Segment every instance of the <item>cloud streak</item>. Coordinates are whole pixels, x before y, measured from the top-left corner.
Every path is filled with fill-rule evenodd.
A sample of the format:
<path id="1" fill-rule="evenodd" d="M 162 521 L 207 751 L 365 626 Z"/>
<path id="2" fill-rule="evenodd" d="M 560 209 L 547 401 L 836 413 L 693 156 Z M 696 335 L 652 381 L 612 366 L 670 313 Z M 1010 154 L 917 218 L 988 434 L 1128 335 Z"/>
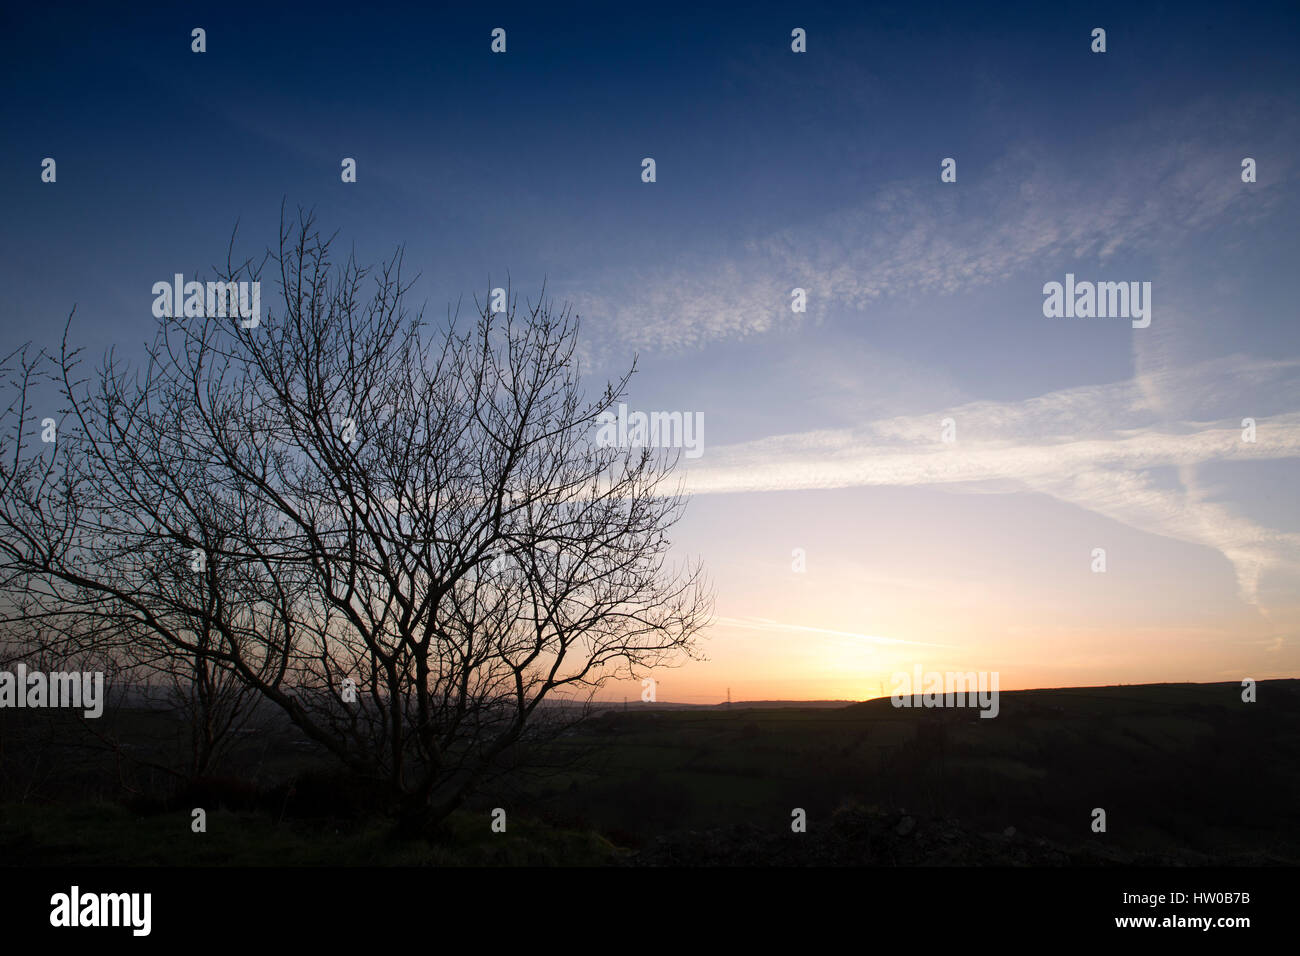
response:
<path id="1" fill-rule="evenodd" d="M 1244 442 L 1240 420 L 1157 422 L 1151 401 L 1152 381 L 1133 381 L 1063 390 L 1015 403 L 975 402 L 926 415 L 887 419 L 856 429 L 831 429 L 776 436 L 711 449 L 686 471 L 686 487 L 694 495 L 916 485 L 962 491 L 1043 493 L 1150 533 L 1216 549 L 1232 563 L 1242 599 L 1257 604 L 1261 576 L 1272 568 L 1300 574 L 1300 535 L 1268 529 L 1211 500 L 1194 479 L 1194 466 L 1212 462 L 1245 462 L 1300 458 L 1300 412 L 1290 411 L 1256 418 L 1257 441 Z M 1189 370 L 1157 372 L 1159 394 L 1178 394 L 1180 404 L 1223 393 L 1225 379 L 1237 382 L 1234 390 L 1257 391 L 1285 380 L 1300 364 L 1236 358 L 1206 363 Z M 1183 487 L 1161 488 L 1151 473 L 1156 468 L 1177 468 Z M 941 441 L 941 420 L 952 417 L 957 430 L 955 443 Z"/>
<path id="2" fill-rule="evenodd" d="M 1234 159 L 1224 148 L 1226 115 L 1246 129 L 1259 105 L 1203 103 L 1164 121 L 1116 131 L 1114 140 L 1126 146 L 1088 158 L 1089 178 L 1086 184 L 1045 145 L 1027 142 L 1011 150 L 977 180 L 960 179 L 961 195 L 937 190 L 938 162 L 926 180 L 884 183 L 864 197 L 808 221 L 750 239 L 676 252 L 670 260 L 629 271 L 589 277 L 565 290 L 608 342 L 637 349 L 670 352 L 797 327 L 845 310 L 862 310 L 881 298 L 905 294 L 951 294 L 1009 279 L 1027 270 L 1068 261 L 1090 256 L 1103 263 L 1117 255 L 1170 250 L 1226 222 L 1238 226 L 1267 216 L 1283 197 L 1269 185 L 1291 177 L 1288 148 L 1268 149 L 1276 157 L 1269 174 L 1248 193 L 1241 188 Z M 1268 124 L 1273 143 L 1293 142 L 1296 122 L 1290 119 Z M 789 308 L 794 286 L 809 290 L 808 312 L 798 315 Z"/>
<path id="3" fill-rule="evenodd" d="M 809 626 L 784 623 L 758 617 L 746 618 L 718 617 L 713 620 L 717 624 L 734 628 L 757 630 L 779 633 L 807 633 L 848 638 L 878 645 L 901 645 L 939 647 L 950 648 L 954 645 L 916 641 Z"/>

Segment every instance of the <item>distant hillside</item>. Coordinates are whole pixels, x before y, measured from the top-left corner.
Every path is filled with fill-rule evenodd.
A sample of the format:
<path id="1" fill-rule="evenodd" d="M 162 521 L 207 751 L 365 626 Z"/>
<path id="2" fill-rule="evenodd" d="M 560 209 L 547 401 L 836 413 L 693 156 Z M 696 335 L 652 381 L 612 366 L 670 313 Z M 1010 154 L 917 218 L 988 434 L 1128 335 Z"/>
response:
<path id="1" fill-rule="evenodd" d="M 856 702 L 845 700 L 772 700 L 724 702 L 712 704 L 697 704 L 666 701 L 644 702 L 637 699 L 626 702 L 599 702 L 596 709 L 603 711 L 637 710 L 641 711 L 658 710 L 735 710 L 758 709 L 766 710 L 844 708 Z"/>
<path id="2" fill-rule="evenodd" d="M 1042 711 L 1085 713 L 1114 708 L 1129 712 L 1167 709 L 1171 707 L 1226 707 L 1235 709 L 1266 704 L 1264 688 L 1268 687 L 1268 696 L 1275 699 L 1279 693 L 1284 701 L 1300 702 L 1300 679 L 1260 680 L 1257 705 L 1246 704 L 1241 700 L 1242 688 L 1240 682 L 1126 684 L 1063 688 L 1051 688 L 999 691 L 999 701 L 1003 714 L 1009 709 L 1022 713 Z M 889 696 L 848 705 L 852 709 L 895 709 Z M 918 695 L 913 695 L 913 707 L 919 707 Z"/>
<path id="3" fill-rule="evenodd" d="M 838 701 L 733 702 L 731 706 L 633 702 L 607 708 L 550 743 L 520 747 L 517 766 L 528 770 L 487 783 L 463 808 L 475 834 L 494 807 L 510 807 L 511 828 L 537 826 L 550 862 L 658 864 L 971 865 L 1300 865 L 1300 680 L 1262 680 L 1255 703 L 1244 703 L 1238 683 L 1126 685 L 1002 692 L 993 720 L 970 708 L 895 708 L 888 697 L 854 704 Z M 122 757 L 82 747 L 85 723 L 60 713 L 12 713 L 5 721 L 0 784 L 14 795 L 0 805 L 0 861 L 113 860 L 120 862 L 172 859 L 162 824 L 179 807 L 203 806 L 248 817 L 230 833 L 259 835 L 223 849 L 247 863 L 277 862 L 289 849 L 267 836 L 277 832 L 314 861 L 356 858 L 339 833 L 376 838 L 384 825 L 372 795 L 283 719 L 260 721 L 239 737 L 240 748 L 222 773 L 181 790 L 143 765 L 127 793 L 121 775 L 134 758 L 157 759 L 189 738 L 185 726 L 169 714 L 143 709 L 106 715 L 95 730 L 123 739 Z M 97 849 L 65 828 L 114 801 L 127 804 L 102 824 L 110 829 Z M 58 759 L 54 745 L 76 745 L 76 759 Z M 463 847 L 448 846 L 449 859 L 477 859 Z M 1095 809 L 1106 811 L 1106 831 L 1093 831 Z M 794 811 L 802 811 L 806 833 L 790 829 Z M 523 843 L 501 842 L 512 853 L 532 853 Z M 59 804 L 59 812 L 28 810 Z"/>
<path id="4" fill-rule="evenodd" d="M 1262 680 L 1256 703 L 1243 703 L 1239 683 L 1129 685 L 1002 692 L 997 717 L 989 720 L 970 708 L 895 708 L 887 698 L 835 707 L 783 701 L 780 707 L 685 708 L 656 712 L 645 705 L 606 711 L 569 741 L 587 760 L 560 788 L 534 794 L 534 810 L 560 826 L 593 826 L 617 843 L 639 849 L 643 862 L 1004 863 L 1300 863 L 1300 680 Z M 806 810 L 808 841 L 791 840 L 791 808 Z M 1091 830 L 1096 807 L 1107 811 L 1107 832 Z"/>

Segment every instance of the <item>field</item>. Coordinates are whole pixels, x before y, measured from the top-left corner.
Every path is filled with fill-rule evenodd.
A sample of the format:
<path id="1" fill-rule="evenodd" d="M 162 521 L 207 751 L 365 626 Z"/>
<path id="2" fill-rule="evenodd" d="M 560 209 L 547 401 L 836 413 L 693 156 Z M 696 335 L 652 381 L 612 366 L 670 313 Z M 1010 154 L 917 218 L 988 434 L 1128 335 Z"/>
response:
<path id="1" fill-rule="evenodd" d="M 90 749 L 84 762 L 51 768 L 20 790 L 10 778 L 0 810 L 0 859 L 6 863 L 491 865 L 516 863 L 597 865 L 710 864 L 1294 864 L 1300 853 L 1300 681 L 1260 682 L 1257 703 L 1242 703 L 1238 684 L 1131 686 L 1004 692 L 997 719 L 981 719 L 975 709 L 895 709 L 887 699 L 835 708 L 777 708 L 615 709 L 598 715 L 511 775 L 482 792 L 436 833 L 412 841 L 395 837 L 390 821 L 287 727 L 270 723 L 250 736 L 227 776 L 169 791 L 156 776 L 113 776 L 114 762 Z M 7 766 L 32 734 L 51 734 L 48 725 L 3 726 Z M 166 738 L 156 715 L 130 712 L 124 733 Z M 207 833 L 191 834 L 190 810 L 201 805 L 208 811 Z M 506 833 L 491 831 L 493 809 L 506 810 Z M 806 833 L 792 832 L 795 810 L 805 811 Z M 1106 811 L 1105 833 L 1092 829 L 1096 808 Z M 124 792 L 118 780 L 131 779 L 135 793 Z"/>

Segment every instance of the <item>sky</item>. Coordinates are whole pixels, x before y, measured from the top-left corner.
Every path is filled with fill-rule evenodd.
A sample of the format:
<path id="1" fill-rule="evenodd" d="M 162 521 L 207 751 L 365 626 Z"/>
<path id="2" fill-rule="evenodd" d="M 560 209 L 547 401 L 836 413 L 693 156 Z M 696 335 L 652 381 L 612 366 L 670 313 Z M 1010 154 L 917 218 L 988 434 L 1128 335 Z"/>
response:
<path id="1" fill-rule="evenodd" d="M 366 262 L 404 246 L 416 297 L 436 313 L 499 285 L 569 303 L 582 318 L 584 378 L 594 389 L 638 358 L 627 406 L 703 416 L 703 453 L 681 464 L 691 502 L 674 538 L 681 559 L 702 558 L 717 598 L 697 660 L 654 674 L 659 700 L 858 699 L 888 694 L 897 670 L 998 671 L 1001 688 L 1300 677 L 1300 337 L 1294 290 L 1299 196 L 1300 9 L 1292 5 L 970 4 L 826 4 L 509 6 L 446 10 L 320 3 L 306 13 L 238 3 L 157 10 L 6 10 L 2 16 L 0 342 L 54 344 L 75 304 L 74 334 L 92 356 L 112 347 L 137 355 L 154 330 L 152 283 L 178 273 L 211 275 L 238 224 L 236 248 L 254 254 L 274 242 L 282 203 L 309 208 Z M 1044 286 L 1067 278 L 1149 287 L 1150 319 L 1046 316 Z M 357 182 L 341 182 L 342 158 L 357 160 Z M 191 52 L 192 28 L 206 29 L 207 52 Z M 57 182 L 40 181 L 44 157 L 57 160 Z M 606 689 L 605 696 L 641 696 L 639 683 Z M 495 27 L 506 29 L 506 52 L 490 51 Z M 793 29 L 806 30 L 806 53 L 791 50 Z M 1092 52 L 1094 28 L 1106 30 L 1106 52 Z M 791 309 L 794 288 L 806 290 L 806 312 Z M 955 159 L 955 182 L 941 181 L 943 159 Z M 1242 159 L 1255 159 L 1255 182 L 1243 182 Z M 644 158 L 655 159 L 655 182 L 642 181 Z"/>

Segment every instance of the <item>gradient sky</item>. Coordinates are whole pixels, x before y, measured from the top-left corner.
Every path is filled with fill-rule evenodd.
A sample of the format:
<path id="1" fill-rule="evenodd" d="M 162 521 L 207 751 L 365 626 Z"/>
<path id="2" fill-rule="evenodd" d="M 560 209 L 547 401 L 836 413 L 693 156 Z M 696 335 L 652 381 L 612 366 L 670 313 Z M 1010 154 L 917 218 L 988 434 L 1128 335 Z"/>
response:
<path id="1" fill-rule="evenodd" d="M 541 283 L 581 314 L 592 388 L 640 354 L 630 407 L 704 413 L 704 456 L 684 466 L 694 498 L 676 536 L 683 557 L 702 556 L 717 592 L 717 619 L 701 647 L 709 659 L 660 673 L 659 699 L 861 698 L 887 692 L 896 669 L 998 670 L 1002 688 L 1300 676 L 1300 367 L 1295 291 L 1300 133 L 1300 10 L 1294 6 L 1023 4 L 993 12 L 961 5 L 748 4 L 731 9 L 597 4 L 552 12 L 535 4 L 467 12 L 314 4 L 304 13 L 221 4 L 187 10 L 5 11 L 1 25 L 3 227 L 1 341 L 52 344 L 75 303 L 75 337 L 96 357 L 110 344 L 136 355 L 153 330 L 151 284 L 177 272 L 210 276 L 239 220 L 238 249 L 254 254 L 274 242 L 281 203 L 308 206 L 367 262 L 402 244 L 432 313 L 504 282 L 533 295 Z M 1044 318 L 1042 286 L 1065 278 L 1152 282 L 1153 321 Z M 340 183 L 342 157 L 357 158 L 358 183 Z M 192 27 L 207 29 L 208 53 L 190 53 Z M 489 53 L 490 32 L 507 29 L 508 53 Z M 40 183 L 40 161 L 57 159 L 58 183 Z M 793 287 L 808 289 L 807 314 L 790 311 Z M 807 29 L 808 53 L 790 52 L 792 28 Z M 940 183 L 942 158 L 957 159 L 957 183 Z M 1090 52 L 1092 28 L 1107 29 L 1107 53 Z M 1241 182 L 1242 157 L 1258 161 L 1258 182 Z M 645 156 L 657 160 L 657 183 L 640 182 Z M 1259 423 L 1254 445 L 1240 440 L 1244 417 Z M 1106 548 L 1108 573 L 1091 572 L 1095 547 Z M 939 441 L 943 418 L 956 422 L 956 443 Z M 792 572 L 792 549 L 805 549 L 806 572 Z"/>

